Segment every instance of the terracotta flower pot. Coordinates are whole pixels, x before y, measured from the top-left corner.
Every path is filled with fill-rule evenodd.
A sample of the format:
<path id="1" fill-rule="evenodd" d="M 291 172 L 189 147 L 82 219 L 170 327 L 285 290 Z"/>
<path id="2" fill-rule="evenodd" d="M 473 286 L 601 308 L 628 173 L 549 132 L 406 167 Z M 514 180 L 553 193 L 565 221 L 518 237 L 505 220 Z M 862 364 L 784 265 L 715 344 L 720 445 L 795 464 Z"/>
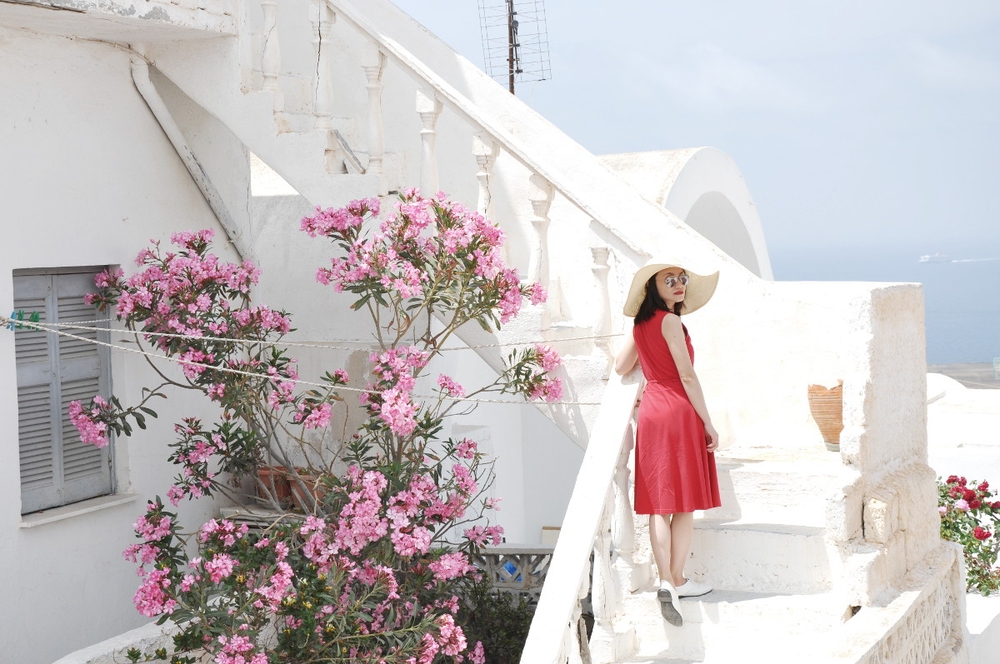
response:
<path id="1" fill-rule="evenodd" d="M 264 501 L 270 500 L 267 491 L 283 507 L 289 504 L 293 495 L 287 476 L 287 468 L 283 466 L 263 466 L 257 469 L 257 477 L 264 486 L 257 485 L 257 496 Z M 266 493 L 263 487 L 267 487 Z"/>
<path id="2" fill-rule="evenodd" d="M 311 512 L 313 508 L 313 503 L 306 495 L 306 493 L 294 476 L 289 476 L 288 479 L 290 485 L 292 501 L 296 508 L 304 512 Z M 298 476 L 305 488 L 315 501 L 321 501 L 326 492 L 326 487 L 319 481 L 319 477 L 309 474 L 299 472 Z"/>
<path id="3" fill-rule="evenodd" d="M 827 388 L 820 385 L 808 385 L 808 399 L 811 413 L 819 429 L 828 450 L 833 451 L 839 451 L 839 437 L 844 427 L 843 420 L 843 400 L 842 389 L 843 381 L 838 381 L 838 385 L 832 388 Z"/>

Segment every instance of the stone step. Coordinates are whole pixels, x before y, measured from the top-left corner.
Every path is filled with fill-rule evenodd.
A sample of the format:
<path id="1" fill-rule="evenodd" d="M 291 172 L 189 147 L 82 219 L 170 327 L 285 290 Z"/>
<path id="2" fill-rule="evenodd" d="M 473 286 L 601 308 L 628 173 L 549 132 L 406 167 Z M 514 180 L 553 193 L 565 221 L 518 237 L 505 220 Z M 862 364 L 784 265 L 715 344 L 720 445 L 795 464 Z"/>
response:
<path id="1" fill-rule="evenodd" d="M 816 643 L 822 641 L 825 634 L 838 628 L 849 614 L 849 607 L 841 606 L 829 594 L 791 595 L 725 590 L 716 590 L 702 597 L 681 600 L 681 611 L 685 624 L 680 627 L 671 626 L 662 619 L 656 593 L 649 591 L 628 595 L 625 600 L 625 613 L 631 620 L 638 645 L 637 653 L 622 664 L 637 664 L 699 662 L 721 663 L 766 661 L 779 663 L 814 660 L 816 656 Z"/>
<path id="2" fill-rule="evenodd" d="M 702 519 L 696 522 L 692 543 L 692 554 L 685 571 L 698 578 L 703 578 L 717 588 L 776 593 L 816 593 L 828 591 L 836 574 L 836 565 L 839 559 L 825 538 L 825 528 L 772 523 L 716 522 Z"/>
<path id="3" fill-rule="evenodd" d="M 854 477 L 854 472 L 842 464 L 839 456 L 819 446 L 799 450 L 777 449 L 734 449 L 721 451 L 716 456 L 723 507 L 705 512 L 703 517 L 714 521 L 733 520 L 754 523 L 775 523 L 825 528 L 827 506 Z"/>

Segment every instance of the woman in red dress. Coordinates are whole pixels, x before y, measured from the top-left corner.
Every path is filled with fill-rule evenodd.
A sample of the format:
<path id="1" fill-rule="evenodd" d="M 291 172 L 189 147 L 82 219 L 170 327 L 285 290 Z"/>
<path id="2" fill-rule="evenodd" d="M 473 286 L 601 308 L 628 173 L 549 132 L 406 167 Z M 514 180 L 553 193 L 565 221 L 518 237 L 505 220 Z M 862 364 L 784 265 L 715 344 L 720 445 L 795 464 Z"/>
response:
<path id="1" fill-rule="evenodd" d="M 718 272 L 708 276 L 694 274 L 673 263 L 658 261 L 646 265 L 635 274 L 624 310 L 625 315 L 634 317 L 633 331 L 616 358 L 616 371 L 621 375 L 631 372 L 638 361 L 646 381 L 637 418 L 635 454 L 635 489 L 634 508 L 637 514 L 648 514 L 650 540 L 660 579 L 658 594 L 664 618 L 673 625 L 682 625 L 683 619 L 679 610 L 679 598 L 700 596 L 712 591 L 712 586 L 684 577 L 684 566 L 690 550 L 694 523 L 693 512 L 721 506 L 714 453 L 718 446 L 718 435 L 711 421 L 701 386 L 693 367 L 693 346 L 679 315 L 700 309 L 711 297 L 717 284 Z"/>

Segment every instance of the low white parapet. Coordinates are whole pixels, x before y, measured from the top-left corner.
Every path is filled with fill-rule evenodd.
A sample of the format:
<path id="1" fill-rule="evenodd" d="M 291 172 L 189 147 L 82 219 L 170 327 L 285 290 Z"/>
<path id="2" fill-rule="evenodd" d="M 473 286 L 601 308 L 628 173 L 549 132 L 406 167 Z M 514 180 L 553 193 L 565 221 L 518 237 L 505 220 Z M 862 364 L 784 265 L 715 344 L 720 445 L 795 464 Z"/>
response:
<path id="1" fill-rule="evenodd" d="M 171 649 L 173 635 L 177 628 L 172 622 L 161 626 L 154 623 L 150 623 L 62 657 L 52 664 L 120 664 L 126 660 L 126 654 L 130 649 L 135 648 L 146 654 L 161 648 Z M 160 664 L 158 659 L 152 664 Z"/>

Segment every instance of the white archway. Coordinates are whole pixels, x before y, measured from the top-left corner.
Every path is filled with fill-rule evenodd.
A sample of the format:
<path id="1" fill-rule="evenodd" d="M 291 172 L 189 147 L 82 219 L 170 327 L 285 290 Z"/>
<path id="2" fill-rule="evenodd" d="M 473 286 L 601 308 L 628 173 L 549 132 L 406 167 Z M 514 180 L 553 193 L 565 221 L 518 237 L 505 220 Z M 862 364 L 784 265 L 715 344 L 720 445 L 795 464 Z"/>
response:
<path id="1" fill-rule="evenodd" d="M 755 274 L 772 281 L 773 274 L 758 212 L 742 174 L 731 157 L 716 148 L 705 147 L 676 150 L 608 155 L 600 157 L 603 163 L 638 189 L 643 196 L 671 211 L 692 228 Z"/>

